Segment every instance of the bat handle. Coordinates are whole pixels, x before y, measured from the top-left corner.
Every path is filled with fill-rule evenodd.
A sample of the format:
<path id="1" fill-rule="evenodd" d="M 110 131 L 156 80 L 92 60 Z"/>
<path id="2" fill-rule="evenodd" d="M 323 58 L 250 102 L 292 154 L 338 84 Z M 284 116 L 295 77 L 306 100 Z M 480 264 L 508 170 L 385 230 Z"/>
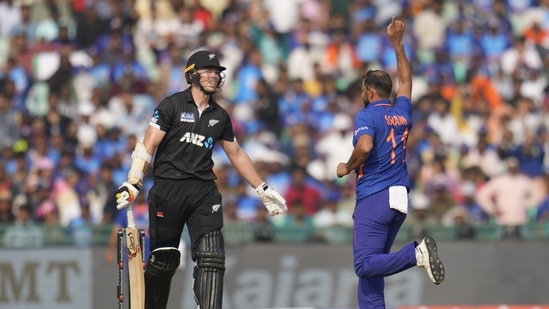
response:
<path id="1" fill-rule="evenodd" d="M 127 208 L 127 215 L 128 223 L 128 227 L 133 228 L 135 227 L 135 223 L 133 213 L 132 205 L 129 205 Z"/>

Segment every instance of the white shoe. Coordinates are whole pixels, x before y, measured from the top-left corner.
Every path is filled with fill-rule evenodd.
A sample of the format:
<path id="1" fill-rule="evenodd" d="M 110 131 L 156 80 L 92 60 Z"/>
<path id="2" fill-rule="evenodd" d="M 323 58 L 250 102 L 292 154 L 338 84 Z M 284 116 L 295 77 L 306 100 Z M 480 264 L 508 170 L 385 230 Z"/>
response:
<path id="1" fill-rule="evenodd" d="M 430 279 L 437 285 L 441 284 L 444 281 L 445 275 L 444 265 L 443 264 L 438 256 L 437 250 L 437 246 L 435 241 L 432 237 L 427 236 L 423 240 L 416 248 L 416 254 L 417 266 L 421 267 L 425 269 Z"/>

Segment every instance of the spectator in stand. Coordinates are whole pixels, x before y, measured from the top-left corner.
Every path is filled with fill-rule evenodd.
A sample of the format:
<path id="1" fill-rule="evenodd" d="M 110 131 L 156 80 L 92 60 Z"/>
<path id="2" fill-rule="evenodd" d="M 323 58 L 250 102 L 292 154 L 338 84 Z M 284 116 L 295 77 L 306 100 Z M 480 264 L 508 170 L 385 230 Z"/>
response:
<path id="1" fill-rule="evenodd" d="M 549 29 L 542 28 L 542 22 L 540 18 L 534 18 L 533 20 L 529 21 L 529 25 L 525 29 L 523 34 L 526 41 L 534 46 L 539 53 L 543 57 L 547 52 L 547 48 L 549 41 Z"/>
<path id="2" fill-rule="evenodd" d="M 278 106 L 279 95 L 273 91 L 266 80 L 262 78 L 257 81 L 255 90 L 257 94 L 257 98 L 254 102 L 254 108 L 258 118 L 262 122 L 264 127 L 269 131 L 274 133 L 276 137 L 281 137 L 282 129 L 280 118 L 279 105 Z"/>
<path id="3" fill-rule="evenodd" d="M 260 51 L 256 49 L 251 49 L 245 56 L 244 62 L 236 73 L 236 77 L 238 81 L 233 100 L 235 105 L 243 104 L 247 105 L 257 99 L 256 84 L 264 77 L 262 71 L 262 60 Z"/>
<path id="4" fill-rule="evenodd" d="M 76 40 L 71 35 L 69 26 L 65 24 L 60 24 L 59 27 L 58 33 L 56 37 L 52 40 L 52 43 L 62 45 L 60 46 L 71 48 L 75 48 L 76 44 Z"/>
<path id="5" fill-rule="evenodd" d="M 421 53 L 426 52 L 427 54 L 430 50 L 442 47 L 445 41 L 445 32 L 447 20 L 443 15 L 443 2 L 437 1 L 426 1 L 426 3 L 422 6 L 421 11 L 414 16 L 414 22 L 412 25 L 413 34 L 418 40 L 417 44 Z"/>
<path id="6" fill-rule="evenodd" d="M 3 92 L 0 92 L 0 136 L 3 136 L 0 140 L 0 149 L 3 149 L 5 147 L 11 147 L 19 138 L 20 133 L 18 129 L 17 116 L 16 118 L 17 113 L 13 110 L 10 107 L 9 101 Z"/>
<path id="7" fill-rule="evenodd" d="M 467 64 L 474 53 L 479 52 L 476 44 L 471 25 L 468 21 L 461 17 L 454 21 L 448 28 L 446 34 L 446 46 L 450 59 L 455 62 L 463 62 Z"/>
<path id="8" fill-rule="evenodd" d="M 292 47 L 290 42 L 292 32 L 296 30 L 299 23 L 300 15 L 300 6 L 301 0 L 289 0 L 280 2 L 276 0 L 267 0 L 263 1 L 269 23 L 273 25 L 273 28 L 276 33 L 279 43 L 283 50 L 284 58 Z M 199 0 L 193 0 L 197 2 Z"/>
<path id="9" fill-rule="evenodd" d="M 432 212 L 431 205 L 428 196 L 424 193 L 416 189 L 416 190 L 410 192 L 409 196 L 410 198 L 410 206 L 411 214 L 406 219 L 404 223 L 406 226 L 410 226 L 410 237 L 413 239 L 422 238 L 428 235 L 426 228 L 432 225 L 440 224 L 440 222 Z"/>
<path id="10" fill-rule="evenodd" d="M 21 64 L 17 61 L 15 57 L 8 57 L 4 66 L 0 74 L 0 78 L 3 82 L 2 92 L 3 92 L 11 103 L 13 109 L 17 112 L 26 112 L 25 99 L 31 85 L 31 79 Z"/>
<path id="11" fill-rule="evenodd" d="M 49 91 L 60 95 L 61 90 L 63 86 L 71 83 L 73 79 L 74 71 L 73 67 L 70 61 L 68 53 L 62 53 L 60 56 L 60 63 L 58 68 L 51 77 L 47 80 Z"/>
<path id="12" fill-rule="evenodd" d="M 323 48 L 316 46 L 311 42 L 312 40 L 311 35 L 305 35 L 297 36 L 296 46 L 288 52 L 287 61 L 286 65 L 288 72 L 288 77 L 292 80 L 300 79 L 305 80 L 310 80 L 314 75 L 314 63 L 323 63 L 322 59 L 326 56 Z"/>
<path id="13" fill-rule="evenodd" d="M 44 231 L 38 227 L 36 223 L 32 218 L 31 211 L 28 205 L 22 204 L 16 210 L 16 218 L 14 224 L 6 228 L 3 237 L 3 245 L 7 248 L 33 248 L 42 247 L 44 243 Z"/>
<path id="14" fill-rule="evenodd" d="M 543 181 L 544 189 L 545 196 L 539 205 L 538 205 L 535 218 L 537 222 L 549 222 L 549 173 L 544 173 L 543 177 Z"/>
<path id="15" fill-rule="evenodd" d="M 257 215 L 256 219 L 253 224 L 254 232 L 254 240 L 257 242 L 270 242 L 274 240 L 276 229 L 271 217 L 268 213 L 267 209 L 263 207 L 259 207 L 257 211 Z"/>
<path id="16" fill-rule="evenodd" d="M 500 65 L 505 74 L 518 77 L 523 76 L 525 70 L 536 69 L 542 69 L 542 60 L 539 54 L 533 46 L 528 42 L 524 36 L 519 36 L 514 39 L 512 46 L 505 50 L 502 55 L 500 61 Z"/>
<path id="17" fill-rule="evenodd" d="M 190 6 L 193 15 L 193 19 L 198 21 L 202 24 L 202 28 L 206 31 L 214 29 L 216 25 L 216 21 L 212 12 L 207 8 L 202 5 L 200 0 L 190 0 Z"/>
<path id="18" fill-rule="evenodd" d="M 437 190 L 443 189 L 453 196 L 458 186 L 460 175 L 458 170 L 452 164 L 448 156 L 442 155 L 437 155 L 431 160 L 425 161 L 420 171 L 420 176 L 418 184 L 428 196 L 432 198 Z"/>
<path id="19" fill-rule="evenodd" d="M 351 154 L 353 149 L 352 144 L 348 142 L 352 137 L 352 128 L 353 120 L 348 114 L 341 112 L 333 116 L 334 118 L 331 131 L 319 138 L 315 145 L 315 152 L 324 159 L 325 166 L 336 166 L 341 157 L 345 157 Z M 324 176 L 335 180 L 337 177 L 327 169 L 325 169 Z"/>
<path id="20" fill-rule="evenodd" d="M 37 39 L 44 40 L 48 42 L 51 42 L 59 36 L 59 11 L 56 5 L 49 5 L 44 8 L 46 12 L 46 16 L 40 21 L 35 24 L 35 35 Z"/>
<path id="21" fill-rule="evenodd" d="M 497 68 L 495 73 L 492 75 L 493 84 L 496 89 L 498 93 L 500 93 L 502 99 L 506 102 L 512 102 L 516 92 L 514 88 L 515 82 L 512 77 L 504 73 L 500 65 L 496 65 Z"/>
<path id="22" fill-rule="evenodd" d="M 178 24 L 175 31 L 173 35 L 173 42 L 177 47 L 182 48 L 186 46 L 191 46 L 195 45 L 198 41 L 200 34 L 204 31 L 204 27 L 203 23 L 199 20 L 193 17 L 193 10 L 185 5 L 181 5 L 177 12 L 177 22 Z"/>
<path id="23" fill-rule="evenodd" d="M 144 94 L 134 93 L 130 88 L 123 86 L 117 95 L 113 95 L 108 102 L 108 109 L 111 114 L 116 116 L 117 121 L 113 126 L 119 128 L 124 136 L 135 135 L 139 138 L 145 135 L 145 130 L 138 124 L 147 120 L 152 113 L 154 106 L 153 102 L 148 94 Z"/>
<path id="24" fill-rule="evenodd" d="M 145 93 L 147 88 L 146 86 L 149 80 L 149 76 L 146 69 L 136 57 L 135 50 L 132 48 L 125 48 L 123 51 L 123 57 L 111 67 L 111 76 L 114 83 L 113 95 L 119 94 L 115 91 L 124 88 L 131 88 L 134 93 Z"/>
<path id="25" fill-rule="evenodd" d="M 489 215 L 484 210 L 477 202 L 475 198 L 477 191 L 477 187 L 473 181 L 467 180 L 461 184 L 460 190 L 461 198 L 459 203 L 457 207 L 462 207 L 467 211 L 468 222 L 474 225 L 480 225 L 488 223 L 490 219 Z"/>
<path id="26" fill-rule="evenodd" d="M 494 177 L 506 169 L 505 168 L 497 150 L 491 142 L 490 144 L 488 133 L 483 129 L 478 135 L 478 141 L 474 147 L 461 156 L 461 163 L 463 167 L 478 166 L 489 178 Z"/>
<path id="27" fill-rule="evenodd" d="M 111 223 L 117 212 L 114 196 L 116 190 L 118 186 L 113 180 L 113 166 L 111 162 L 107 160 L 102 161 L 100 169 L 97 175 L 90 175 L 91 189 L 85 197 L 84 199 L 87 200 L 87 205 L 90 221 L 95 224 Z"/>
<path id="28" fill-rule="evenodd" d="M 510 7 L 509 3 L 514 1 L 492 1 L 492 11 L 487 12 L 488 16 L 488 21 L 493 20 L 498 23 L 499 27 L 505 33 L 510 36 L 513 35 L 513 26 L 510 20 L 510 13 L 509 11 Z M 531 0 L 526 1 L 521 1 L 525 3 Z"/>
<path id="29" fill-rule="evenodd" d="M 541 69 L 532 69 L 525 72 L 524 80 L 521 83 L 519 89 L 519 94 L 531 100 L 535 107 L 538 108 L 541 106 L 543 99 L 543 93 L 544 89 L 547 85 L 547 77 L 543 74 Z"/>
<path id="30" fill-rule="evenodd" d="M 375 48 L 371 44 L 369 48 L 355 49 L 355 46 L 351 42 L 351 40 L 343 30 L 338 30 L 333 32 L 325 50 L 325 57 L 322 62 L 322 67 L 326 74 L 334 74 L 340 76 L 348 81 L 354 80 L 356 77 L 356 70 L 361 66 L 361 60 L 366 61 L 363 59 L 359 59 L 356 50 L 366 50 Z M 369 44 L 366 42 L 360 42 L 364 44 Z M 364 21 L 364 23 L 368 23 L 368 21 Z M 379 48 L 381 51 L 381 46 Z"/>
<path id="31" fill-rule="evenodd" d="M 12 195 L 9 189 L 5 188 L 0 188 L 0 223 L 3 224 L 10 224 L 15 222 L 15 217 L 12 210 Z"/>
<path id="32" fill-rule="evenodd" d="M 528 131 L 526 134 L 525 140 L 510 152 L 510 155 L 518 160 L 518 167 L 521 173 L 525 174 L 525 175 L 534 179 L 541 177 L 544 172 L 544 163 L 545 151 L 542 143 L 536 138 L 538 136 Z"/>
<path id="33" fill-rule="evenodd" d="M 223 215 L 224 223 L 229 224 L 249 224 L 243 220 L 239 216 L 238 212 L 238 208 L 237 197 L 235 196 L 230 195 L 226 195 L 222 202 Z"/>
<path id="34" fill-rule="evenodd" d="M 69 226 L 70 222 L 82 216 L 81 213 L 80 196 L 85 196 L 85 192 L 83 192 L 81 185 L 81 175 L 75 170 L 66 170 L 62 176 L 64 176 L 57 179 L 52 183 L 50 196 L 52 201 L 56 207 L 55 211 L 58 217 L 59 224 L 65 227 Z"/>
<path id="35" fill-rule="evenodd" d="M 83 14 L 78 17 L 76 24 L 76 37 L 77 45 L 79 48 L 86 49 L 92 46 L 100 36 L 104 34 L 106 30 L 108 25 L 105 21 L 98 17 L 95 7 L 92 5 L 88 5 L 85 9 Z"/>
<path id="36" fill-rule="evenodd" d="M 433 110 L 427 120 L 427 124 L 437 132 L 442 142 L 447 145 L 459 145 L 462 141 L 458 138 L 460 138 L 458 124 L 455 117 L 450 113 L 450 102 L 441 97 L 440 97 L 433 102 Z"/>
<path id="37" fill-rule="evenodd" d="M 457 206 L 454 198 L 453 193 L 448 185 L 441 181 L 441 179 L 437 179 L 432 185 L 430 196 L 430 207 L 438 223 L 442 223 L 443 216 Z"/>
<path id="38" fill-rule="evenodd" d="M 307 214 L 306 212 L 304 203 L 300 200 L 294 200 L 293 203 L 286 214 L 285 214 L 279 218 L 273 218 L 273 220 L 276 220 L 281 228 L 293 228 L 314 229 L 314 224 L 313 217 Z"/>
<path id="39" fill-rule="evenodd" d="M 352 227 L 353 223 L 352 212 L 351 212 L 344 208 L 341 208 L 338 203 L 339 199 L 339 195 L 332 194 L 324 199 L 322 208 L 312 216 L 314 226 L 318 228 L 343 226 L 344 227 Z"/>
<path id="40" fill-rule="evenodd" d="M 501 226 L 505 227 L 505 237 L 520 237 L 519 227 L 529 222 L 527 214 L 529 209 L 538 205 L 543 197 L 543 192 L 537 190 L 534 181 L 529 177 L 520 172 L 517 158 L 511 157 L 506 159 L 507 171 L 501 175 L 489 180 L 477 193 L 476 199 L 481 207 Z"/>
<path id="41" fill-rule="evenodd" d="M 30 44 L 33 44 L 37 38 L 36 35 L 36 24 L 31 18 L 31 9 L 29 4 L 24 4 L 20 6 L 20 11 L 21 21 L 10 29 L 10 35 L 14 35 L 17 33 L 24 33 L 27 40 Z"/>
<path id="42" fill-rule="evenodd" d="M 248 184 L 242 180 L 237 186 L 236 189 L 235 201 L 237 206 L 236 213 L 237 218 L 243 222 L 247 222 L 250 223 L 254 221 L 257 215 L 257 209 L 261 208 L 261 204 L 255 197 L 248 194 Z"/>
<path id="43" fill-rule="evenodd" d="M 439 98 L 444 99 L 440 92 L 441 78 L 449 82 L 454 83 L 456 79 L 453 64 L 449 57 L 447 49 L 441 47 L 434 50 L 433 52 L 432 60 L 426 61 L 419 66 L 419 69 L 431 85 L 424 97 L 421 97 L 417 100 L 424 99 L 428 99 L 435 100 Z"/>
<path id="44" fill-rule="evenodd" d="M 29 176 L 29 166 L 28 166 L 25 154 L 22 149 L 14 152 L 11 162 L 7 162 L 6 167 L 8 172 L 10 183 L 12 187 L 12 191 L 18 194 L 24 193 L 27 180 Z M 3 157 L 4 160 L 8 159 L 7 157 Z M 2 176 L 0 176 L 0 183 L 1 181 Z M 3 174 L 0 171 L 0 175 Z"/>
<path id="45" fill-rule="evenodd" d="M 541 123 L 541 118 L 539 117 L 539 113 L 532 100 L 526 97 L 520 96 L 515 99 L 513 110 L 512 108 L 510 116 L 507 126 L 513 135 L 513 142 L 517 145 L 524 144 L 528 138 L 532 141 L 533 136 L 536 132 Z"/>
<path id="46" fill-rule="evenodd" d="M 269 73 L 267 73 L 269 80 L 272 80 L 276 73 L 278 69 L 279 64 L 283 62 L 282 47 L 278 44 L 278 40 L 275 31 L 271 25 L 266 25 L 264 30 L 262 34 L 258 35 L 257 40 L 258 49 L 261 55 L 262 62 L 264 70 Z"/>
<path id="47" fill-rule="evenodd" d="M 184 49 L 180 46 L 175 44 L 171 44 L 168 50 L 168 55 L 165 59 L 161 61 L 158 68 L 160 73 L 159 80 L 159 85 L 162 89 L 164 95 L 168 96 L 177 92 L 180 91 L 181 83 L 184 79 L 185 58 L 184 60 L 183 55 Z"/>
<path id="48" fill-rule="evenodd" d="M 464 206 L 456 205 L 448 210 L 446 213 L 444 213 L 441 219 L 442 225 L 446 227 L 455 229 L 455 237 L 458 239 L 473 239 L 476 233 L 473 225 L 471 224 L 468 211 Z"/>
<path id="49" fill-rule="evenodd" d="M 129 43 L 124 41 L 121 33 L 115 32 L 107 35 L 101 40 L 101 44 L 98 43 L 94 45 L 92 50 L 98 53 L 99 57 L 99 61 L 108 65 L 110 74 L 109 79 L 110 83 L 114 81 L 114 72 L 113 68 L 118 65 L 124 62 L 125 53 L 130 52 L 132 47 L 127 44 Z"/>
<path id="50" fill-rule="evenodd" d="M 497 63 L 504 51 L 508 49 L 511 45 L 511 40 L 510 33 L 504 28 L 499 20 L 495 19 L 490 19 L 487 21 L 487 25 L 482 33 L 480 38 L 479 43 L 482 49 L 484 56 L 489 63 Z"/>
<path id="51" fill-rule="evenodd" d="M 50 137 L 57 134 L 65 134 L 69 125 L 72 121 L 74 120 L 62 113 L 63 106 L 60 105 L 59 95 L 55 93 L 50 93 L 48 97 L 48 110 L 45 116 L 46 126 L 46 135 Z"/>
<path id="52" fill-rule="evenodd" d="M 322 198 L 318 189 L 310 184 L 308 174 L 305 168 L 301 167 L 294 167 L 291 172 L 291 184 L 285 196 L 289 209 L 292 209 L 293 205 L 297 203 L 303 207 L 303 211 L 306 215 L 311 216 L 315 214 L 319 209 L 319 208 L 322 203 Z"/>
<path id="53" fill-rule="evenodd" d="M 309 125 L 304 122 L 304 118 L 303 109 L 302 105 L 307 104 L 313 100 L 304 90 L 304 84 L 302 79 L 296 79 L 291 81 L 290 80 L 290 84 L 283 92 L 278 103 L 283 127 L 296 125 L 297 124 L 302 123 L 305 125 Z"/>
<path id="54" fill-rule="evenodd" d="M 11 31 L 13 28 L 22 23 L 22 19 L 21 8 L 19 1 L 8 0 L 0 2 L 0 14 L 3 18 L 0 19 L 0 37 L 6 38 L 10 37 Z"/>

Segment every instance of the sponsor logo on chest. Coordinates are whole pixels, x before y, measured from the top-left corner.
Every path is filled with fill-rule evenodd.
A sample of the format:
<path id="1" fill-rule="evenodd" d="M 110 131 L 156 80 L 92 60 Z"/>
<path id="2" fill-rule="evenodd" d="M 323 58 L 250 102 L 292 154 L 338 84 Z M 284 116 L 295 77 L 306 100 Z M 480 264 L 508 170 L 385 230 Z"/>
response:
<path id="1" fill-rule="evenodd" d="M 182 112 L 180 116 L 180 120 L 181 122 L 194 123 L 195 121 L 195 117 L 194 113 L 190 112 Z"/>
<path id="2" fill-rule="evenodd" d="M 206 148 L 207 149 L 212 149 L 213 145 L 213 139 L 212 137 L 208 137 L 195 133 L 190 132 L 186 132 L 183 136 L 179 141 L 182 142 L 187 143 Z"/>

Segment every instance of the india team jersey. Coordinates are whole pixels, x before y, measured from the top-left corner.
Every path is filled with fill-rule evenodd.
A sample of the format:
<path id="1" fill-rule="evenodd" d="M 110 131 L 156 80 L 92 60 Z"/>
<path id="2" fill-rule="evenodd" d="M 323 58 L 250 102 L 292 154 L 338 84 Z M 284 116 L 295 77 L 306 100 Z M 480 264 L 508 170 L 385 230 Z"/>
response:
<path id="1" fill-rule="evenodd" d="M 373 137 L 373 149 L 364 163 L 355 170 L 357 175 L 356 194 L 357 202 L 365 197 L 394 185 L 402 185 L 409 188 L 409 178 L 405 158 L 408 135 L 412 127 L 411 112 L 411 103 L 409 98 L 403 96 L 396 98 L 395 103 L 391 104 L 390 100 L 381 100 L 372 102 L 365 108 L 357 113 L 355 117 L 355 127 L 353 141 L 355 147 L 360 136 L 367 134 Z"/>

